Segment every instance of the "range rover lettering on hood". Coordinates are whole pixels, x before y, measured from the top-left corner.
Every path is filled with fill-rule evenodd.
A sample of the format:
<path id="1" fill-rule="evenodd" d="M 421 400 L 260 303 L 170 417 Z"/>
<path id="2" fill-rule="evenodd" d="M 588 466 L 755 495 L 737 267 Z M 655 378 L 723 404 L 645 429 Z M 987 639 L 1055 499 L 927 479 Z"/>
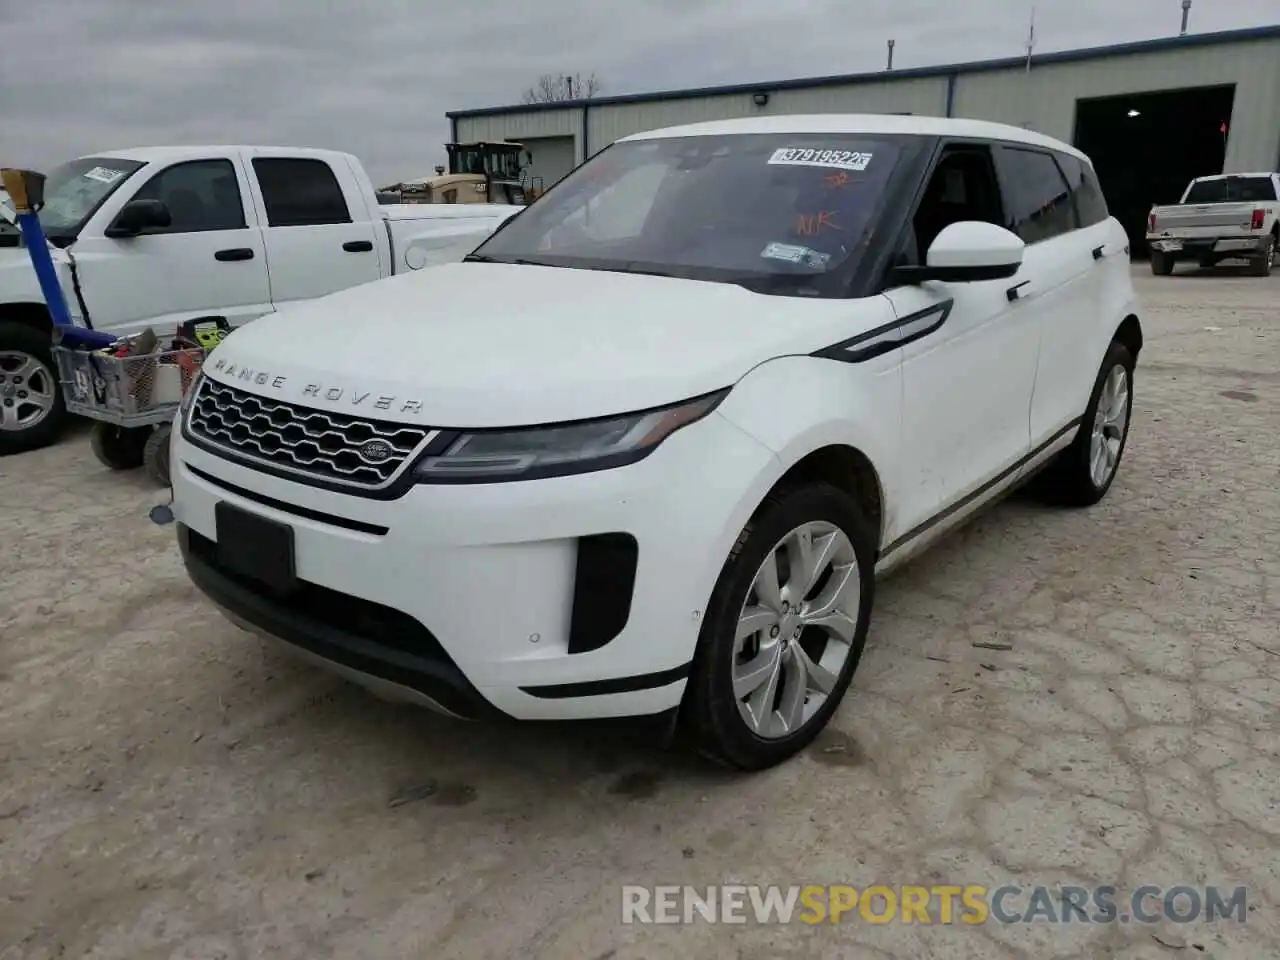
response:
<path id="1" fill-rule="evenodd" d="M 332 403 L 343 403 L 357 409 L 367 409 L 419 415 L 423 408 L 423 401 L 379 394 L 366 390 L 352 389 L 315 383 L 307 383 L 301 389 L 301 398 L 323 399 Z M 283 391 L 289 382 L 289 377 L 231 362 L 224 358 L 218 358 L 212 364 L 212 369 L 227 378 Z"/>

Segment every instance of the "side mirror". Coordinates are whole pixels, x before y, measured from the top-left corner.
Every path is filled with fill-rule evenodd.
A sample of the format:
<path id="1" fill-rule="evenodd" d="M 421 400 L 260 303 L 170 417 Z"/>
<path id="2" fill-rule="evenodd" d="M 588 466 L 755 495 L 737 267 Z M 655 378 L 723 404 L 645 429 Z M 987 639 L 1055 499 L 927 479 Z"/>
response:
<path id="1" fill-rule="evenodd" d="M 166 205 L 161 200 L 147 199 L 137 199 L 127 202 L 111 225 L 104 232 L 105 236 L 112 238 L 124 238 L 135 237 L 147 229 L 161 229 L 171 226 L 171 215 Z"/>
<path id="2" fill-rule="evenodd" d="M 898 284 L 916 284 L 931 280 L 958 283 L 977 282 L 1009 278 L 1017 273 L 1022 263 L 1026 246 L 1023 240 L 1007 229 L 990 223 L 978 221 L 962 221 L 948 225 L 937 236 L 926 253 L 926 265 L 897 267 L 893 272 L 893 281 Z"/>

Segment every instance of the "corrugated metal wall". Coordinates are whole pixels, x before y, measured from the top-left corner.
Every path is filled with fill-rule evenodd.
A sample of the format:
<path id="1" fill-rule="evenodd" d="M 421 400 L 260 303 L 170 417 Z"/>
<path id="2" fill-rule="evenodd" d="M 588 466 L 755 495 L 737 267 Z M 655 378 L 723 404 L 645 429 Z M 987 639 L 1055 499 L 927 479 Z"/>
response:
<path id="1" fill-rule="evenodd" d="M 1029 73 L 1021 70 L 997 71 L 959 75 L 956 89 L 953 115 L 996 121 L 1030 128 L 1071 143 L 1074 132 L 1077 99 L 1236 83 L 1232 128 L 1225 164 L 1226 171 L 1272 169 L 1280 149 L 1280 42 L 1272 40 L 1178 51 L 1141 54 L 1091 61 L 1036 66 Z"/>
<path id="2" fill-rule="evenodd" d="M 952 110 L 954 116 L 986 119 L 1028 127 L 1070 142 L 1073 138 L 1077 99 L 1222 84 L 1237 84 L 1226 164 L 1227 171 L 1273 169 L 1280 165 L 1280 41 L 1273 38 L 1154 52 L 1143 52 L 1083 61 L 1035 65 L 1029 73 L 1019 69 L 960 72 L 954 79 Z M 943 75 L 773 91 L 766 107 L 756 107 L 749 92 L 592 105 L 588 108 L 585 145 L 580 107 L 457 118 L 459 139 L 513 139 L 573 135 L 578 162 L 628 134 L 678 124 L 780 113 L 874 112 L 946 115 L 951 78 Z"/>

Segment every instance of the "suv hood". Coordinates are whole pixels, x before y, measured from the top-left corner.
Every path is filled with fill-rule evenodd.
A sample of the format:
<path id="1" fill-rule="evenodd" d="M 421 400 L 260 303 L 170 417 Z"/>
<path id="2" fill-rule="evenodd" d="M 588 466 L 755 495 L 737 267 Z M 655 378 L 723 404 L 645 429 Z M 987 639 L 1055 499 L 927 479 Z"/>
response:
<path id="1" fill-rule="evenodd" d="M 469 428 L 533 425 L 631 412 L 676 402 L 732 385 L 756 364 L 787 353 L 807 353 L 875 326 L 892 316 L 887 300 L 809 300 L 756 294 L 734 285 L 610 272 L 505 264 L 453 263 L 356 287 L 271 314 L 234 331 L 205 365 L 210 377 L 261 394 L 310 407 L 436 427 Z"/>

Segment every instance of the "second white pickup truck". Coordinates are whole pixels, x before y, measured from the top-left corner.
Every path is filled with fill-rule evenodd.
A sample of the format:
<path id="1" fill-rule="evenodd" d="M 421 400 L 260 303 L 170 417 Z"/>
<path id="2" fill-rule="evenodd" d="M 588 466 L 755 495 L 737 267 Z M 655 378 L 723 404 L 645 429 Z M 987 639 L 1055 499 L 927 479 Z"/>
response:
<path id="1" fill-rule="evenodd" d="M 223 316 L 234 327 L 284 306 L 402 272 L 460 259 L 522 207 L 501 205 L 378 205 L 374 186 L 357 158 L 346 153 L 313 149 L 229 146 L 225 147 L 157 147 L 107 152 L 71 161 L 49 172 L 40 217 L 74 323 L 121 336 L 151 327 L 164 336 L 192 317 Z M 55 441 L 67 418 L 50 353 L 52 323 L 5 196 L 0 196 L 0 453 L 35 448 Z"/>
<path id="2" fill-rule="evenodd" d="M 1194 261 L 1204 268 L 1210 268 L 1227 259 L 1244 259 L 1250 262 L 1254 276 L 1269 276 L 1280 244 L 1280 173 L 1241 173 L 1201 177 L 1191 181 L 1178 204 L 1153 207 L 1149 215 L 1147 235 L 1153 274 L 1169 276 L 1178 261 Z"/>

